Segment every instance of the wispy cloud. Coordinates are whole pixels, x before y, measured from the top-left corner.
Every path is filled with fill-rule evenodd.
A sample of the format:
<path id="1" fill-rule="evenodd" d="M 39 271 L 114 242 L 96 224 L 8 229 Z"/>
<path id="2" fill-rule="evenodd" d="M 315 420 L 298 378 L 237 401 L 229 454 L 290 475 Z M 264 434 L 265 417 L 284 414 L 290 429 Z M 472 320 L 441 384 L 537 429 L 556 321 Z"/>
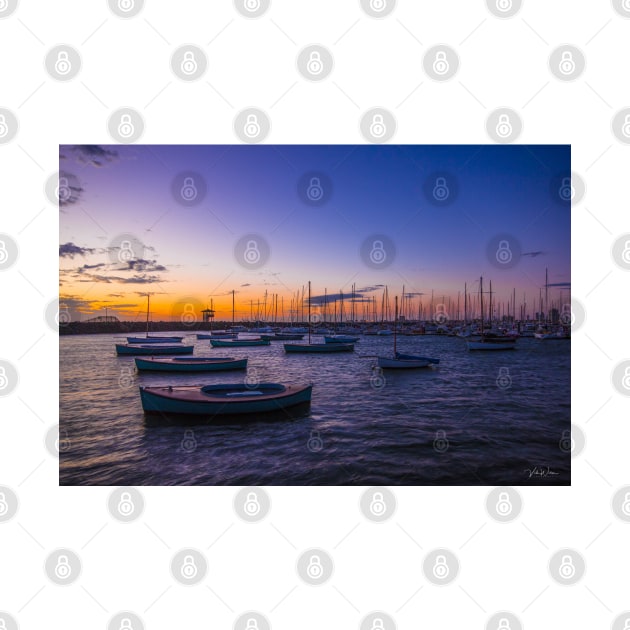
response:
<path id="1" fill-rule="evenodd" d="M 59 256 L 62 257 L 74 258 L 75 255 L 86 256 L 86 255 L 94 253 L 96 250 L 92 248 L 87 248 L 78 246 L 71 242 L 63 244 L 59 246 Z"/>
<path id="2" fill-rule="evenodd" d="M 77 281 L 81 282 L 108 283 L 133 284 L 150 284 L 164 282 L 164 281 L 159 275 L 149 275 L 145 274 L 141 275 L 136 275 L 129 277 L 111 276 L 95 274 L 81 274 Z"/>
<path id="3" fill-rule="evenodd" d="M 120 271 L 129 270 L 139 272 L 150 271 L 152 272 L 167 271 L 166 267 L 160 264 L 158 264 L 156 260 L 132 259 L 126 262 L 126 266 L 114 270 Z"/>
<path id="4" fill-rule="evenodd" d="M 119 155 L 116 150 L 108 149 L 98 145 L 74 145 L 65 147 L 64 146 L 63 151 L 72 154 L 79 163 L 85 164 L 100 168 L 119 159 Z M 64 160 L 67 156 L 67 154 L 62 153 Z"/>
<path id="5" fill-rule="evenodd" d="M 58 200 L 60 208 L 71 206 L 79 202 L 80 199 L 84 190 L 76 176 L 72 173 L 67 171 L 62 170 L 59 172 L 58 189 Z"/>

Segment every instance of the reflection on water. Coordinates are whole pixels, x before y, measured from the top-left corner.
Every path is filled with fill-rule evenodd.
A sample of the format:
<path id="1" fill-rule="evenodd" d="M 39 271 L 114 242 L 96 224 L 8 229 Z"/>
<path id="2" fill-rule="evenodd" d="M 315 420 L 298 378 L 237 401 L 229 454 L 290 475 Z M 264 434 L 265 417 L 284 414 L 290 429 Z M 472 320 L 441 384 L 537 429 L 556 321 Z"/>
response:
<path id="1" fill-rule="evenodd" d="M 441 358 L 438 369 L 374 373 L 374 359 L 361 356 L 390 355 L 392 340 L 381 337 L 362 337 L 354 354 L 310 355 L 286 355 L 279 341 L 265 347 L 215 349 L 191 336 L 183 341 L 195 344 L 195 356 L 249 357 L 248 372 L 181 375 L 135 373 L 133 357 L 116 357 L 113 334 L 60 337 L 60 428 L 67 433 L 72 447 L 60 457 L 61 484 L 120 485 L 222 484 L 239 485 L 325 485 L 354 484 L 369 485 L 478 484 L 483 485 L 570 484 L 570 453 L 562 447 L 562 433 L 570 429 L 570 342 L 542 342 L 532 339 L 521 339 L 515 352 L 469 353 L 459 338 L 427 336 L 399 338 L 399 350 Z M 181 384 L 211 384 L 242 381 L 246 376 L 263 381 L 314 385 L 311 405 L 258 418 L 232 419 L 210 424 L 196 424 L 187 419 L 165 421 L 158 416 L 143 416 L 138 391 L 138 385 Z M 543 477 L 526 472 L 537 466 L 558 474 Z"/>

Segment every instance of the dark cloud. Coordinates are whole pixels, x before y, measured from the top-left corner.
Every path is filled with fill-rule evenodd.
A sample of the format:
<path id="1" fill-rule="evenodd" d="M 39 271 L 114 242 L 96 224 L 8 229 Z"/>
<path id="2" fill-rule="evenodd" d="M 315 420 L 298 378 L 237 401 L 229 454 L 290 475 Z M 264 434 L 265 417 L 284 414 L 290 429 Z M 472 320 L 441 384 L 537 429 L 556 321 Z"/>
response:
<path id="1" fill-rule="evenodd" d="M 319 295 L 311 296 L 311 304 L 318 305 L 331 304 L 342 300 L 346 302 L 352 302 L 352 295 L 350 292 L 346 293 L 330 293 L 326 295 Z M 355 301 L 361 301 L 362 296 L 355 291 Z M 308 298 L 305 298 L 305 302 L 307 302 Z M 367 301 L 370 298 L 366 298 Z"/>
<path id="2" fill-rule="evenodd" d="M 78 281 L 83 282 L 108 283 L 133 284 L 149 284 L 158 283 L 163 281 L 161 277 L 157 275 L 137 275 L 127 278 L 116 276 L 110 276 L 95 274 L 87 274 L 83 273 Z"/>
<path id="3" fill-rule="evenodd" d="M 62 208 L 76 204 L 79 201 L 84 190 L 80 184 L 78 178 L 71 172 L 61 170 L 59 173 L 58 194 L 57 195 L 60 208 Z"/>
<path id="4" fill-rule="evenodd" d="M 86 256 L 87 254 L 91 254 L 95 252 L 95 249 L 90 248 L 86 248 L 78 246 L 71 242 L 63 244 L 59 246 L 59 256 L 62 257 L 74 258 L 75 255 Z"/>
<path id="5" fill-rule="evenodd" d="M 245 283 L 240 285 L 242 287 L 247 287 L 252 285 L 249 283 Z"/>
<path id="6" fill-rule="evenodd" d="M 372 297 L 364 294 L 381 290 L 385 285 L 380 284 L 371 286 L 363 287 L 354 291 L 354 298 L 351 291 L 340 293 L 330 293 L 326 295 L 321 294 L 312 296 L 310 301 L 314 305 L 318 305 L 322 306 L 326 304 L 332 304 L 343 301 L 349 303 L 368 303 L 372 302 Z M 406 293 L 407 296 L 424 295 L 419 293 Z"/>
<path id="7" fill-rule="evenodd" d="M 383 288 L 384 288 L 385 285 L 381 284 L 376 284 L 378 285 L 374 285 L 360 288 L 355 291 L 358 293 L 367 293 L 377 291 Z"/>
<path id="8" fill-rule="evenodd" d="M 559 283 L 549 283 L 545 286 L 550 287 L 571 287 L 571 283 L 569 282 L 561 282 Z"/>
<path id="9" fill-rule="evenodd" d="M 119 156 L 117 150 L 110 149 L 97 145 L 75 145 L 66 149 L 73 153 L 78 162 L 100 168 L 107 164 L 118 160 Z"/>
<path id="10" fill-rule="evenodd" d="M 90 265 L 86 264 L 76 269 L 77 274 L 78 273 L 84 273 L 85 271 L 104 267 L 107 266 L 103 263 L 97 263 L 99 264 Z"/>
<path id="11" fill-rule="evenodd" d="M 156 260 L 150 260 L 142 259 L 138 258 L 127 261 L 128 266 L 117 270 L 132 270 L 138 272 L 150 271 L 153 272 L 164 271 L 168 271 L 163 265 L 157 264 Z"/>
<path id="12" fill-rule="evenodd" d="M 533 251 L 531 252 L 525 252 L 521 254 L 524 258 L 526 256 L 534 258 L 538 256 L 543 255 L 546 253 L 542 251 Z"/>

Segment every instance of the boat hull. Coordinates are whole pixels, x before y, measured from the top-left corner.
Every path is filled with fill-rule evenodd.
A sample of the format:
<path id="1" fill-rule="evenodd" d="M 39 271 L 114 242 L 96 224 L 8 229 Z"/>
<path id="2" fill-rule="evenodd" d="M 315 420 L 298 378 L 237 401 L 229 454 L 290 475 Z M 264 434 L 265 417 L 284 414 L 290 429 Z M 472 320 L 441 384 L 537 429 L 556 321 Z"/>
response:
<path id="1" fill-rule="evenodd" d="M 354 351 L 354 344 L 346 344 L 336 343 L 334 344 L 284 344 L 284 349 L 286 353 L 327 353 L 350 352 Z"/>
<path id="2" fill-rule="evenodd" d="M 201 387 L 197 386 L 140 387 L 141 402 L 145 414 L 167 414 L 213 417 L 233 415 L 256 414 L 272 412 L 311 402 L 312 385 L 302 386 L 263 383 L 252 389 L 243 384 L 230 384 Z"/>
<path id="3" fill-rule="evenodd" d="M 326 344 L 348 344 L 357 342 L 360 339 L 357 337 L 345 335 L 339 335 L 337 336 L 325 336 L 324 340 Z"/>
<path id="4" fill-rule="evenodd" d="M 183 337 L 127 337 L 127 343 L 132 344 L 170 343 L 178 343 L 182 341 Z"/>
<path id="5" fill-rule="evenodd" d="M 235 370 L 244 369 L 247 367 L 247 359 L 219 358 L 212 359 L 204 358 L 190 358 L 182 359 L 151 359 L 135 358 L 136 367 L 140 371 L 178 372 L 189 373 Z"/>
<path id="6" fill-rule="evenodd" d="M 196 337 L 199 340 L 222 339 L 236 339 L 238 334 L 224 333 L 215 333 L 213 334 L 197 334 Z"/>
<path id="7" fill-rule="evenodd" d="M 210 343 L 212 347 L 247 347 L 266 346 L 270 345 L 270 341 L 266 340 L 219 340 L 211 339 Z"/>
<path id="8" fill-rule="evenodd" d="M 423 359 L 404 359 L 381 357 L 377 357 L 377 366 L 383 369 L 411 369 L 426 368 L 430 367 L 431 363 L 429 360 Z"/>
<path id="9" fill-rule="evenodd" d="M 151 356 L 156 355 L 175 355 L 192 354 L 194 350 L 194 346 L 171 346 L 149 345 L 134 345 L 116 344 L 116 353 L 119 355 L 147 355 Z"/>

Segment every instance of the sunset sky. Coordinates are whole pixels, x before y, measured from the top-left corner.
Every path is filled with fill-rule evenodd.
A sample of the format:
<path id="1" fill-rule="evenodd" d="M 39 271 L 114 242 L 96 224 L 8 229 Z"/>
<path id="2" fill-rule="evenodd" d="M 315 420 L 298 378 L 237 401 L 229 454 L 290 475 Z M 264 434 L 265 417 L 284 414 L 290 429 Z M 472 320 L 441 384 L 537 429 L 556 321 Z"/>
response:
<path id="1" fill-rule="evenodd" d="M 507 300 L 515 287 L 519 306 L 525 293 L 531 315 L 549 267 L 550 300 L 570 294 L 570 206 L 557 195 L 571 168 L 570 146 L 377 146 L 279 146 L 259 145 L 215 146 L 60 146 L 60 302 L 77 321 L 107 313 L 128 320 L 145 317 L 147 291 L 152 294 L 151 319 L 177 321 L 186 309 L 200 319 L 200 309 L 214 303 L 217 319 L 231 318 L 232 290 L 236 291 L 236 319 L 249 318 L 252 303 L 274 294 L 283 297 L 287 316 L 291 297 L 311 280 L 313 295 L 349 293 L 354 282 L 364 300 L 376 296 L 379 307 L 384 285 L 391 295 L 400 294 L 404 285 L 413 309 L 430 302 L 432 289 L 438 302 L 444 296 L 455 302 L 466 281 L 470 292 L 477 292 L 479 275 L 491 281 L 498 300 Z M 238 240 L 250 233 L 268 243 L 268 259 L 259 269 L 240 264 Z M 380 268 L 366 263 L 366 244 L 376 237 L 383 234 L 388 264 Z M 497 240 L 509 239 L 513 261 L 504 268 L 494 257 Z M 449 188 L 446 200 L 437 200 L 432 194 L 438 177 Z M 315 176 L 321 186 L 322 198 L 313 200 L 305 194 Z M 193 202 L 180 197 L 189 176 L 196 184 Z M 131 243 L 132 256 L 120 257 L 122 242 Z"/>

